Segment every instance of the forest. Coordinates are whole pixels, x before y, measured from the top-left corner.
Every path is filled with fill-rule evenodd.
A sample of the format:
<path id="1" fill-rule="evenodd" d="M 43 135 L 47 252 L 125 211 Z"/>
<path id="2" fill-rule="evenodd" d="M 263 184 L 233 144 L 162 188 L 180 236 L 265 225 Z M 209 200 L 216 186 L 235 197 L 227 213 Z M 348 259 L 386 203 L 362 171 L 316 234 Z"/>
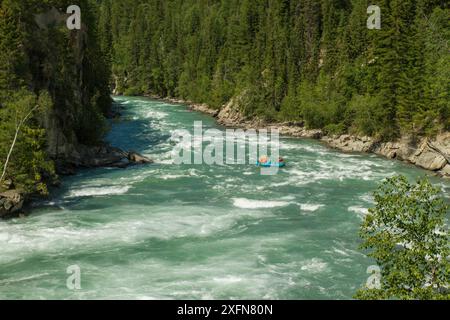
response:
<path id="1" fill-rule="evenodd" d="M 108 127 L 104 116 L 109 110 L 111 103 L 109 83 L 111 75 L 108 65 L 100 48 L 97 27 L 97 3 L 86 0 L 77 1 L 83 13 L 83 29 L 68 31 L 64 14 L 71 1 L 51 0 L 2 0 L 0 8 L 0 166 L 2 173 L 0 189 L 10 189 L 14 187 L 27 193 L 48 194 L 48 186 L 56 182 L 55 163 L 61 162 L 69 146 L 80 144 L 93 145 L 100 143 Z"/>
<path id="2" fill-rule="evenodd" d="M 241 111 L 248 117 L 259 117 L 269 121 L 288 121 L 303 122 L 307 127 L 324 129 L 328 133 L 351 133 L 371 136 L 384 140 L 393 140 L 403 135 L 431 135 L 450 128 L 450 59 L 448 42 L 450 38 L 450 13 L 447 1 L 433 0 L 385 0 L 375 1 L 381 10 L 381 30 L 367 29 L 367 9 L 373 1 L 359 0 L 140 0 L 103 0 L 100 6 L 99 26 L 102 49 L 107 52 L 112 69 L 116 92 L 128 95 L 152 94 L 164 97 L 176 97 L 220 108 L 234 96 L 242 97 Z"/>
<path id="3" fill-rule="evenodd" d="M 147 94 L 163 97 L 174 97 L 205 104 L 218 109 L 235 97 L 241 97 L 240 111 L 249 118 L 257 117 L 269 122 L 296 122 L 310 128 L 319 128 L 330 134 L 346 133 L 371 136 L 387 142 L 405 135 L 430 136 L 450 129 L 450 50 L 450 10 L 445 0 L 376 0 L 381 10 L 381 30 L 368 30 L 367 25 L 369 0 L 79 0 L 83 26 L 81 30 L 68 30 L 61 17 L 55 16 L 42 26 L 37 23 L 36 15 L 46 14 L 54 8 L 63 13 L 73 2 L 62 0 L 2 0 L 0 10 L 0 146 L 2 181 L 14 178 L 14 183 L 28 190 L 45 194 L 55 174 L 55 164 L 66 143 L 92 145 L 100 143 L 108 127 L 105 117 L 111 105 L 110 94 L 139 95 Z"/>

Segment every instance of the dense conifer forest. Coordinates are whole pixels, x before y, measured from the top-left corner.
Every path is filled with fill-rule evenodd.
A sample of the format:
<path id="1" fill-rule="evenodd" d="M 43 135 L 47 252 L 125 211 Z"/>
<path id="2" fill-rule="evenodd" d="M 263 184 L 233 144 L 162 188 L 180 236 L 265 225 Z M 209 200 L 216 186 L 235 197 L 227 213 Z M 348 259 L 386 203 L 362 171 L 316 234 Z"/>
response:
<path id="1" fill-rule="evenodd" d="M 98 34 L 96 26 L 98 14 L 96 2 L 85 0 L 78 1 L 82 11 L 82 29 L 70 31 L 66 25 L 66 9 L 72 1 L 48 0 L 2 0 L 0 11 L 0 169 L 4 169 L 6 159 L 17 131 L 17 141 L 14 147 L 2 180 L 9 180 L 8 184 L 14 183 L 15 187 L 30 192 L 47 193 L 47 184 L 54 182 L 55 172 L 54 164 L 65 145 L 80 143 L 90 145 L 99 143 L 107 129 L 104 114 L 109 108 L 111 102 L 109 85 L 110 73 L 108 66 L 103 58 L 105 54 L 100 50 Z M 22 120 L 26 120 L 20 128 L 18 126 Z M 45 15 L 39 21 L 39 14 Z"/>
<path id="2" fill-rule="evenodd" d="M 450 177 L 450 11 L 449 0 L 0 0 L 0 220 L 9 219 L 0 224 L 0 299 L 219 299 L 351 299 L 395 299 L 450 300 L 448 218 L 449 184 L 437 177 L 408 181 L 425 173 L 412 167 L 356 152 L 368 152 L 413 164 L 443 178 Z M 248 147 L 260 153 L 246 164 L 235 160 L 234 137 L 227 132 L 226 141 L 222 140 L 223 127 L 233 127 L 235 118 L 240 128 L 288 128 L 280 134 L 314 139 L 350 154 L 336 153 L 315 140 L 259 137 L 244 138 L 236 132 L 237 152 L 245 156 Z M 208 118 L 192 111 L 203 111 L 216 116 L 217 124 L 210 120 L 204 136 L 191 126 Z M 379 8 L 381 25 L 371 28 L 368 22 Z M 191 105 L 191 109 L 174 106 L 172 98 Z M 223 141 L 233 152 L 223 157 Z M 36 218 L 24 219 L 30 211 L 39 213 Z M 78 16 L 79 22 L 69 24 L 70 15 Z M 183 162 L 174 160 L 182 148 Z M 186 308 L 177 315 L 192 315 Z M 63 180 L 64 188 L 52 193 Z M 355 239 L 359 224 L 361 241 Z M 204 142 L 211 142 L 202 154 Z M 76 176 L 59 180 L 62 175 Z M 101 167 L 105 169 L 76 171 Z"/>
<path id="3" fill-rule="evenodd" d="M 258 116 L 270 121 L 303 121 L 309 128 L 320 128 L 332 133 L 348 132 L 378 137 L 385 140 L 392 140 L 404 134 L 431 135 L 450 126 L 450 62 L 449 58 L 450 18 L 446 0 L 381 0 L 375 2 L 381 9 L 381 30 L 367 30 L 367 8 L 374 1 L 358 0 L 165 0 L 103 0 L 101 4 L 99 22 L 102 37 L 101 48 L 108 52 L 118 92 L 128 94 L 150 93 L 208 103 L 212 107 L 219 108 L 233 97 L 242 96 L 240 109 L 248 116 Z"/>
<path id="4" fill-rule="evenodd" d="M 77 1 L 82 10 L 82 30 L 70 30 L 56 17 L 44 26 L 36 23 L 36 15 L 49 13 L 53 7 L 63 14 L 72 1 L 54 0 L 2 0 L 0 10 L 0 141 L 1 167 L 5 178 L 14 177 L 15 183 L 46 194 L 46 183 L 54 174 L 53 162 L 59 153 L 53 150 L 60 132 L 69 142 L 90 145 L 99 143 L 107 129 L 104 117 L 110 106 L 109 92 L 131 95 L 151 94 L 163 97 L 176 97 L 220 108 L 234 97 L 241 97 L 240 111 L 248 117 L 258 117 L 268 121 L 286 121 L 302 123 L 309 128 L 321 128 L 327 133 L 347 133 L 372 136 L 382 140 L 393 140 L 403 135 L 424 136 L 448 130 L 450 126 L 450 59 L 448 42 L 450 37 L 450 11 L 445 0 L 380 0 L 376 3 L 381 9 L 381 30 L 367 29 L 369 0 L 84 0 Z M 6 162 L 13 140 L 14 148 Z"/>

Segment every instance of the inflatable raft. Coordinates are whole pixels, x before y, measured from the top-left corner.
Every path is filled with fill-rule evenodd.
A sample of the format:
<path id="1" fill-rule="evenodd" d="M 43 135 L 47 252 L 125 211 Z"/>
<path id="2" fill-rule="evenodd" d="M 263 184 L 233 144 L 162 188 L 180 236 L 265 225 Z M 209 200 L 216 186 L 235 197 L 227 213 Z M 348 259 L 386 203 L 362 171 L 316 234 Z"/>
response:
<path id="1" fill-rule="evenodd" d="M 274 167 L 281 168 L 286 166 L 286 163 L 284 162 L 268 162 L 263 164 L 258 161 L 256 164 L 258 167 L 262 167 L 267 168 Z"/>

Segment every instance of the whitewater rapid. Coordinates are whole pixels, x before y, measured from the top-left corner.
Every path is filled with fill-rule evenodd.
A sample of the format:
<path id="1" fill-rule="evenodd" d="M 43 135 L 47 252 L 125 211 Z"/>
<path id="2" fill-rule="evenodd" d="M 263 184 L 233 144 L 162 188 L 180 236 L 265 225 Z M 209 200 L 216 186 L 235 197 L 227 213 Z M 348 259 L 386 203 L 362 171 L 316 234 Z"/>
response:
<path id="1" fill-rule="evenodd" d="M 181 128 L 191 130 L 195 121 L 202 121 L 205 127 L 223 130 L 210 117 L 190 111 L 184 106 L 169 104 L 144 98 L 120 97 L 116 100 L 124 106 L 123 119 L 113 123 L 108 139 L 114 146 L 135 150 L 155 160 L 156 164 L 119 169 L 81 170 L 76 176 L 64 178 L 63 188 L 55 191 L 53 199 L 38 204 L 29 218 L 0 222 L 0 299 L 28 298 L 49 299 L 339 299 L 350 299 L 358 288 L 367 281 L 367 269 L 372 263 L 359 248 L 358 229 L 369 207 L 373 205 L 371 194 L 381 180 L 400 172 L 412 179 L 427 173 L 399 162 L 389 161 L 373 155 L 344 154 L 330 149 L 316 141 L 284 138 L 280 141 L 282 155 L 289 165 L 274 176 L 262 176 L 254 165 L 174 165 L 170 155 L 175 143 L 171 138 L 173 131 Z M 78 265 L 81 271 L 81 290 L 69 290 L 66 285 L 67 267 Z M 450 184 L 434 179 L 435 183 L 448 193 Z"/>

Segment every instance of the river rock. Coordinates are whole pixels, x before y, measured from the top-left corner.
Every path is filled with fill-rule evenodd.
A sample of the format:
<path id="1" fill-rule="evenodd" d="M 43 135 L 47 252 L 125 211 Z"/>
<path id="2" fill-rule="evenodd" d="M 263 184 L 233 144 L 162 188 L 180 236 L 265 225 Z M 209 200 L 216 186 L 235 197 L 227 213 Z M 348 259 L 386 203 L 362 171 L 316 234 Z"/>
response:
<path id="1" fill-rule="evenodd" d="M 209 105 L 203 104 L 191 104 L 189 108 L 190 110 L 195 111 L 201 112 L 209 115 L 213 117 L 217 117 L 219 113 L 219 110 L 213 109 L 208 106 Z"/>
<path id="2" fill-rule="evenodd" d="M 55 160 L 57 173 L 63 175 L 71 175 L 75 173 L 78 168 L 94 168 L 98 167 L 125 168 L 132 164 L 152 163 L 152 160 L 142 156 L 135 152 L 125 152 L 118 148 L 106 145 L 94 146 L 77 145 L 75 148 L 66 148 L 71 152 L 65 155 L 65 157 Z"/>
<path id="3" fill-rule="evenodd" d="M 322 140 L 326 142 L 330 147 L 338 149 L 347 152 L 368 152 L 372 150 L 374 145 L 374 141 L 368 137 L 360 137 L 348 135 L 340 135 L 342 136 L 323 137 Z"/>
<path id="4" fill-rule="evenodd" d="M 449 165 L 450 163 L 450 132 L 449 132 L 442 134 L 438 135 L 435 139 L 428 144 L 431 149 L 443 156 L 446 160 Z"/>
<path id="5" fill-rule="evenodd" d="M 445 154 L 446 152 L 445 147 L 440 143 L 438 148 L 432 140 L 431 142 L 428 138 L 424 138 L 421 142 L 413 155 L 409 157 L 409 161 L 418 166 L 428 170 L 434 171 L 438 171 L 442 169 L 446 166 L 448 162 L 447 158 Z M 440 139 L 439 135 L 437 139 Z M 441 146 L 442 150 L 439 148 Z"/>
<path id="6" fill-rule="evenodd" d="M 404 136 L 396 141 L 390 142 L 376 142 L 373 138 L 367 137 L 359 137 L 346 134 L 341 136 L 325 137 L 322 138 L 329 146 L 347 152 L 371 152 L 392 159 L 396 159 L 409 162 L 427 170 L 434 171 L 440 171 L 441 176 L 449 176 L 447 172 L 447 167 L 450 163 L 450 133 L 446 133 L 437 136 L 432 142 L 427 138 L 418 139 L 408 136 Z"/>
<path id="7" fill-rule="evenodd" d="M 236 98 L 232 98 L 220 111 L 217 117 L 219 123 L 225 126 L 229 126 L 233 127 L 240 126 L 246 122 L 246 118 L 241 113 L 239 107 L 241 104 L 240 102 L 243 98 L 244 94 Z"/>
<path id="8" fill-rule="evenodd" d="M 438 173 L 441 177 L 450 178 L 450 164 L 447 164 L 443 169 L 438 172 Z"/>
<path id="9" fill-rule="evenodd" d="M 24 194 L 17 190 L 9 190 L 0 194 L 0 218 L 4 218 L 20 213 L 23 207 L 25 200 Z"/>
<path id="10" fill-rule="evenodd" d="M 416 165 L 428 170 L 435 171 L 437 171 L 443 169 L 447 164 L 447 160 L 441 155 L 435 152 L 429 150 L 425 150 L 427 151 L 422 152 L 417 158 L 415 162 Z"/>
<path id="11" fill-rule="evenodd" d="M 401 148 L 400 144 L 397 142 L 388 142 L 386 143 L 378 143 L 374 150 L 376 154 L 383 156 L 390 159 L 397 159 L 395 158 L 402 159 L 402 154 L 404 153 L 400 152 Z"/>
<path id="12" fill-rule="evenodd" d="M 142 164 L 149 164 L 154 163 L 153 160 L 152 160 L 133 151 L 130 151 L 128 154 L 128 158 L 131 163 Z"/>
<path id="13" fill-rule="evenodd" d="M 85 159 L 87 166 L 92 167 L 107 167 L 120 162 L 126 158 L 126 154 L 120 149 L 109 146 L 104 146 L 97 147 L 88 149 L 87 155 L 91 155 L 93 157 L 90 159 Z"/>

